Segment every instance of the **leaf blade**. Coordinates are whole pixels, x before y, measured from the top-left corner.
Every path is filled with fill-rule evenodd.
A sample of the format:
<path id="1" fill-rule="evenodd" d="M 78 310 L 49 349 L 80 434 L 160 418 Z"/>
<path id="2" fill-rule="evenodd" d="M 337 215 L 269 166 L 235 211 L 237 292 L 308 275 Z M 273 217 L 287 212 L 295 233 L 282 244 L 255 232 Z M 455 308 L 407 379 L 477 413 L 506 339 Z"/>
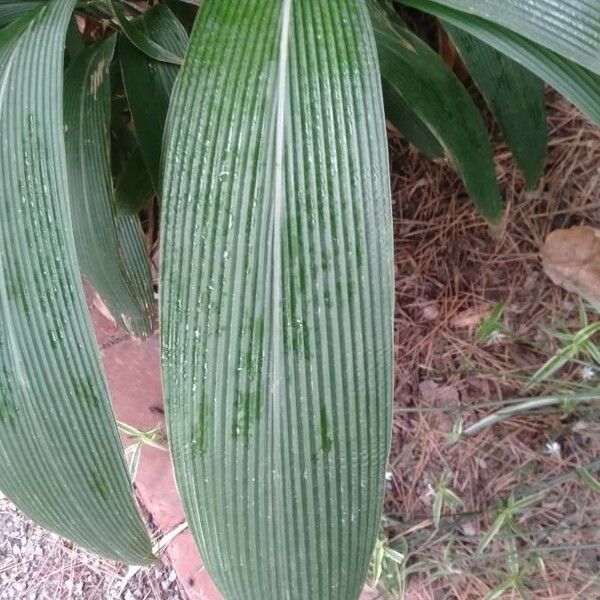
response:
<path id="1" fill-rule="evenodd" d="M 543 172 L 548 144 L 544 90 L 543 81 L 511 59 L 458 28 L 445 24 L 444 28 L 448 31 L 475 83 L 492 111 L 506 141 L 525 176 L 529 187 L 534 189 Z"/>
<path id="2" fill-rule="evenodd" d="M 492 23 L 445 7 L 429 0 L 400 0 L 403 4 L 425 11 L 471 34 L 528 69 L 550 85 L 576 105 L 596 124 L 600 126 L 600 76 L 537 44 L 528 39 Z"/>
<path id="3" fill-rule="evenodd" d="M 495 0 L 432 0 L 437 4 L 481 18 L 506 28 L 600 75 L 600 4 L 594 0 L 569 0 L 558 3 L 553 0 L 504 0 L 500 8 Z"/>
<path id="4" fill-rule="evenodd" d="M 492 150 L 483 120 L 469 95 L 449 68 L 443 63 L 442 59 L 419 38 L 397 23 L 391 13 L 383 9 L 376 0 L 369 0 L 369 8 L 376 38 L 381 70 L 385 79 L 428 127 L 447 153 L 464 183 L 471 198 L 483 216 L 492 224 L 498 224 L 502 214 L 502 201 L 496 179 Z"/>
<path id="5" fill-rule="evenodd" d="M 155 194 L 155 188 L 148 174 L 146 164 L 138 146 L 133 152 L 127 161 L 116 183 L 115 193 L 117 210 L 120 215 L 132 215 L 137 213 L 144 208 Z"/>
<path id="6" fill-rule="evenodd" d="M 10 23 L 31 11 L 43 5 L 43 1 L 31 0 L 23 0 L 19 1 L 7 0 L 0 0 L 0 28 Z"/>
<path id="7" fill-rule="evenodd" d="M 74 1 L 56 0 L 37 12 L 24 33 L 17 38 L 16 46 L 5 45 L 0 32 L 0 60 L 3 85 L 0 103 L 0 133 L 4 149 L 0 156 L 0 201 L 3 217 L 0 221 L 0 306 L 2 326 L 0 330 L 0 488 L 23 510 L 42 525 L 94 551 L 114 559 L 145 564 L 152 558 L 150 541 L 135 507 L 82 290 L 70 228 L 62 111 L 63 40 Z"/>
<path id="8" fill-rule="evenodd" d="M 68 163 L 73 166 L 69 171 L 69 187 L 71 202 L 71 215 L 79 264 L 82 274 L 101 296 L 118 325 L 136 337 L 145 338 L 150 334 L 152 327 L 151 310 L 152 294 L 141 295 L 139 286 L 134 290 L 128 265 L 125 261 L 119 239 L 115 199 L 110 167 L 110 124 L 111 120 L 109 68 L 113 57 L 116 39 L 114 35 L 100 43 L 91 45 L 80 53 L 67 70 L 65 77 L 65 140 Z M 138 254 L 139 264 L 132 265 L 138 274 L 143 273 L 146 259 Z M 152 289 L 147 268 L 148 282 L 144 289 Z"/>
<path id="9" fill-rule="evenodd" d="M 111 5 L 118 23 L 127 37 L 133 45 L 148 56 L 158 61 L 177 65 L 181 65 L 183 61 L 183 57 L 178 55 L 167 48 L 158 43 L 138 26 L 136 22 L 128 20 L 120 3 L 116 0 L 111 0 Z"/>
<path id="10" fill-rule="evenodd" d="M 427 126 L 415 113 L 405 101 L 397 94 L 392 85 L 384 77 L 382 80 L 382 86 L 386 118 L 390 121 L 393 126 L 397 129 L 417 148 L 430 159 L 436 158 L 443 155 L 444 151 L 437 139 Z"/>
<path id="11" fill-rule="evenodd" d="M 156 190 L 160 189 L 160 167 L 164 126 L 173 86 L 179 69 L 176 65 L 158 62 L 149 57 L 133 45 L 125 36 L 121 35 L 119 42 L 119 57 L 126 94 L 141 151 L 149 173 Z M 187 49 L 188 39 L 187 33 L 175 15 L 166 5 L 161 4 L 154 7 L 142 16 L 133 21 L 134 25 L 171 52 L 184 55 Z"/>
<path id="12" fill-rule="evenodd" d="M 161 297 L 160 308 L 164 384 L 167 391 L 167 420 L 177 479 L 188 519 L 210 572 L 226 598 L 357 598 L 377 534 L 389 437 L 391 389 L 392 257 L 388 164 L 377 60 L 365 4 L 351 0 L 319 1 L 254 1 L 232 4 L 208 0 L 199 14 L 169 112 L 163 200 Z"/>

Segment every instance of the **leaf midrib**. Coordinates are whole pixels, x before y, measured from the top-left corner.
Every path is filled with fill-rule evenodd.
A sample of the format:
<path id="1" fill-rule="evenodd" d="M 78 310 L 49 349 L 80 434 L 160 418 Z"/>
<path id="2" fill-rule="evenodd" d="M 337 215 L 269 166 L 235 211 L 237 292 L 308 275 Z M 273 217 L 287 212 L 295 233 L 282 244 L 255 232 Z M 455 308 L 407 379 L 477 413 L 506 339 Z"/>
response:
<path id="1" fill-rule="evenodd" d="M 272 341 L 270 361 L 271 367 L 271 379 L 269 387 L 271 399 L 270 406 L 273 428 L 271 464 L 276 483 L 273 487 L 271 498 L 271 511 L 275 518 L 282 516 L 283 498 L 282 456 L 279 447 L 282 431 L 282 404 L 285 386 L 284 358 L 283 287 L 282 237 L 285 209 L 285 152 L 286 122 L 289 109 L 288 95 L 289 59 L 292 0 L 283 0 L 281 7 L 281 16 L 277 71 L 275 86 L 274 172 L 272 221 L 270 254 L 271 258 L 270 265 L 272 281 Z M 273 540 L 277 546 L 282 540 Z"/>

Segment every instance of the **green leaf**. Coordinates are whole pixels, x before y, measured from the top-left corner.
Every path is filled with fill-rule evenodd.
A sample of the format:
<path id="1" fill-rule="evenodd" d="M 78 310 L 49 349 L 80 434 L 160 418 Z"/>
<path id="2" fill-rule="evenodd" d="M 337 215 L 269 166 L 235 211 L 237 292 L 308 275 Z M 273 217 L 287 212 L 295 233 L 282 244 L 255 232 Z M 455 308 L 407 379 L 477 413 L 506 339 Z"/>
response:
<path id="1" fill-rule="evenodd" d="M 504 332 L 505 330 L 502 323 L 502 319 L 506 306 L 505 302 L 498 302 L 491 311 L 490 315 L 481 321 L 475 333 L 474 339 L 478 342 L 488 342 L 493 340 L 495 334 Z"/>
<path id="2" fill-rule="evenodd" d="M 439 528 L 441 520 L 441 516 L 443 508 L 444 498 L 444 492 L 443 488 L 436 491 L 432 512 L 433 518 L 433 522 L 436 528 Z"/>
<path id="3" fill-rule="evenodd" d="M 46 527 L 98 553 L 117 560 L 140 564 L 152 560 L 150 540 L 136 511 L 79 276 L 70 217 L 66 159 L 63 132 L 63 50 L 67 25 L 75 1 L 55 0 L 35 13 L 22 35 L 13 35 L 12 24 L 0 32 L 0 165 L 0 391 L 0 489 L 28 515 Z"/>
<path id="4" fill-rule="evenodd" d="M 152 313 L 154 313 L 154 293 L 148 258 L 148 251 L 145 244 L 139 217 L 135 214 L 118 217 L 117 223 L 119 246 L 129 277 L 130 288 L 139 305 L 152 306 Z"/>
<path id="5" fill-rule="evenodd" d="M 12 0 L 0 0 L 0 27 L 2 27 L 31 11 L 43 5 L 45 1 L 29 0 L 14 1 Z"/>
<path id="6" fill-rule="evenodd" d="M 523 172 L 530 188 L 535 188 L 544 168 L 548 142 L 543 81 L 514 61 L 471 35 L 448 24 L 444 24 L 480 92 L 486 100 L 495 118 L 506 141 Z"/>
<path id="7" fill-rule="evenodd" d="M 351 600 L 358 597 L 378 533 L 391 422 L 392 372 L 393 262 L 387 144 L 376 51 L 366 8 L 363 0 L 249 0 L 239 3 L 206 0 L 197 18 L 186 60 L 176 84 L 167 124 L 161 243 L 160 305 L 163 373 L 169 434 L 176 476 L 188 520 L 206 565 L 225 598 Z"/>
<path id="8" fill-rule="evenodd" d="M 149 57 L 161 62 L 170 63 L 177 65 L 181 65 L 183 61 L 183 55 L 178 55 L 154 40 L 144 29 L 138 26 L 137 20 L 129 21 L 120 3 L 116 0 L 111 0 L 111 4 L 117 21 L 123 32 L 132 44 Z"/>
<path id="9" fill-rule="evenodd" d="M 164 126 L 174 82 L 179 70 L 175 65 L 157 62 L 136 48 L 123 34 L 119 41 L 119 53 L 124 85 L 141 151 L 151 178 L 157 192 L 160 186 L 160 165 Z M 188 36 L 182 25 L 169 8 L 162 4 L 154 7 L 141 17 L 136 18 L 133 23 L 138 29 L 174 53 L 185 55 L 188 43 Z"/>
<path id="10" fill-rule="evenodd" d="M 152 296 L 141 297 L 134 291 L 129 271 L 123 257 L 119 242 L 115 197 L 111 177 L 110 156 L 111 89 L 109 71 L 117 36 L 113 35 L 103 42 L 92 45 L 82 51 L 68 69 L 65 78 L 65 137 L 68 162 L 72 220 L 78 259 L 81 272 L 101 296 L 118 325 L 137 337 L 146 338 L 152 328 L 151 316 Z M 137 269 L 142 272 L 147 261 L 146 257 L 141 257 L 142 264 Z M 145 289 L 152 289 L 149 282 Z M 145 269 L 149 277 L 147 265 Z"/>
<path id="11" fill-rule="evenodd" d="M 501 0 L 433 0 L 435 4 L 481 18 L 515 32 L 521 36 L 550 50 L 600 75 L 600 2 L 594 0 Z M 430 0 L 413 0 L 416 8 L 429 4 Z"/>
<path id="12" fill-rule="evenodd" d="M 502 213 L 502 202 L 496 179 L 492 151 L 484 122 L 468 93 L 438 55 L 418 37 L 410 32 L 394 19 L 394 15 L 385 9 L 375 0 L 369 0 L 369 7 L 374 28 L 381 70 L 384 78 L 403 100 L 428 127 L 446 151 L 472 199 L 482 214 L 490 223 L 498 224 Z"/>
<path id="13" fill-rule="evenodd" d="M 593 476 L 590 471 L 583 467 L 577 469 L 577 473 L 581 479 L 583 483 L 587 486 L 594 492 L 600 493 L 600 481 Z"/>
<path id="14" fill-rule="evenodd" d="M 396 91 L 393 86 L 383 77 L 382 84 L 385 112 L 387 120 L 400 132 L 421 152 L 431 159 L 440 157 L 444 154 L 444 150 L 435 136 L 428 127 Z M 398 14 L 394 13 L 395 21 L 404 25 Z M 383 5 L 392 6 L 386 1 L 380 0 Z"/>
<path id="15" fill-rule="evenodd" d="M 505 510 L 507 509 L 501 509 L 498 513 L 491 527 L 483 536 L 479 542 L 477 549 L 477 554 L 483 553 L 484 551 L 505 526 L 511 514 Z"/>
<path id="16" fill-rule="evenodd" d="M 118 179 L 115 191 L 117 212 L 121 215 L 134 215 L 144 208 L 149 202 L 155 193 L 153 185 L 148 173 L 141 151 L 138 147 L 130 157 Z"/>
<path id="17" fill-rule="evenodd" d="M 582 110 L 591 120 L 600 126 L 600 76 L 537 44 L 528 39 L 485 20 L 446 8 L 430 0 L 402 0 L 403 4 L 423 10 L 471 34 L 528 69 L 552 86 Z"/>
<path id="18" fill-rule="evenodd" d="M 396 128 L 418 149 L 429 158 L 433 159 L 442 156 L 444 152 L 443 148 L 434 135 L 427 126 L 415 113 L 399 94 L 397 94 L 392 84 L 388 83 L 386 79 L 382 79 L 382 86 L 386 118 Z"/>

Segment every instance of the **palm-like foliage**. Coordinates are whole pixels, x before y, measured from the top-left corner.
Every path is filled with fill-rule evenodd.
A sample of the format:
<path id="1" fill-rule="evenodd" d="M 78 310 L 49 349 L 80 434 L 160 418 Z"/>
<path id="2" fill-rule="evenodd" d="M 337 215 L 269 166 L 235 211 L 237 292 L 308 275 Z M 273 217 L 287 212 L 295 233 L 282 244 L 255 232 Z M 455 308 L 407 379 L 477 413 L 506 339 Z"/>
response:
<path id="1" fill-rule="evenodd" d="M 109 1 L 0 1 L 0 205 L 0 489 L 41 524 L 106 556 L 135 564 L 151 560 L 150 543 L 135 509 L 80 284 L 81 274 L 99 291 L 119 325 L 141 338 L 151 331 L 152 291 L 137 212 L 157 195 L 161 204 L 160 325 L 168 431 L 176 476 L 188 519 L 210 571 L 226 598 L 352 598 L 358 596 L 376 538 L 391 420 L 393 283 L 391 225 L 383 100 L 388 118 L 430 157 L 447 153 L 484 217 L 494 224 L 501 219 L 502 205 L 485 124 L 467 90 L 440 57 L 407 24 L 405 6 L 435 15 L 451 37 L 532 187 L 542 173 L 546 142 L 542 81 L 552 84 L 600 124 L 600 7 L 595 0 L 571 0 L 563 5 L 543 0 L 472 1 L 454 0 L 403 0 L 401 5 L 365 0 L 204 0 L 199 10 L 187 4 L 177 17 L 167 5 Z M 82 39 L 71 20 L 74 9 L 99 25 L 100 40 Z"/>

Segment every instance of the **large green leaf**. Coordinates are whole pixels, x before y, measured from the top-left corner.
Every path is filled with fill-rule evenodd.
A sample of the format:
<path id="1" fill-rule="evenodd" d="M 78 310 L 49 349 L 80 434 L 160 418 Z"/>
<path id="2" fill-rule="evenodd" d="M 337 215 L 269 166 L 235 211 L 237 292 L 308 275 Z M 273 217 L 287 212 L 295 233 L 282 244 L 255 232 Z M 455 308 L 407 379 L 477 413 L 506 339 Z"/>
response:
<path id="1" fill-rule="evenodd" d="M 600 75 L 600 1 L 594 0 L 432 0 L 435 4 L 448 7 L 467 14 L 476 16 L 497 24 L 519 34 L 523 37 L 541 45 L 570 60 Z M 418 9 L 422 0 L 415 0 L 415 4 Z"/>
<path id="2" fill-rule="evenodd" d="M 40 6 L 45 2 L 34 0 L 0 0 L 0 27 L 1 27 L 13 21 L 28 12 Z"/>
<path id="3" fill-rule="evenodd" d="M 445 27 L 455 44 L 476 85 L 486 100 L 496 119 L 506 141 L 521 168 L 530 187 L 535 187 L 543 171 L 548 145 L 543 81 L 517 63 L 461 29 L 445 23 Z"/>
<path id="4" fill-rule="evenodd" d="M 67 24 L 75 1 L 55 0 L 36 12 L 21 35 L 10 25 L 0 33 L 0 214 L 0 476 L 0 489 L 37 522 L 90 549 L 111 558 L 136 563 L 146 563 L 152 558 L 149 538 L 136 511 L 83 294 L 71 230 L 66 160 L 63 133 L 63 49 Z"/>
<path id="5" fill-rule="evenodd" d="M 72 220 L 78 259 L 82 275 L 86 277 L 102 298 L 117 324 L 137 337 L 146 338 L 152 329 L 151 315 L 152 297 L 149 271 L 144 256 L 134 268 L 139 273 L 147 272 L 148 285 L 144 287 L 148 292 L 145 297 L 135 291 L 119 242 L 115 197 L 111 178 L 110 159 L 111 86 L 109 75 L 116 39 L 114 34 L 103 42 L 92 45 L 80 53 L 67 70 L 65 81 L 65 136 L 68 162 Z"/>
<path id="6" fill-rule="evenodd" d="M 174 82 L 179 69 L 176 65 L 156 61 L 134 46 L 127 37 L 122 35 L 119 42 L 119 53 L 124 85 L 141 151 L 156 190 L 160 187 L 160 166 L 164 126 Z M 141 17 L 135 19 L 132 25 L 174 53 L 184 56 L 188 43 L 188 36 L 181 23 L 166 5 L 157 5 Z"/>
<path id="7" fill-rule="evenodd" d="M 162 216 L 160 305 L 163 372 L 169 434 L 177 480 L 188 519 L 208 569 L 226 599 L 350 600 L 358 596 L 378 531 L 391 420 L 392 372 L 393 262 L 388 161 L 377 55 L 364 0 L 206 0 L 197 18 L 186 60 L 178 80 L 169 112 Z"/>
<path id="8" fill-rule="evenodd" d="M 386 10 L 377 0 L 369 0 L 369 8 L 374 28 L 381 69 L 384 79 L 430 130 L 444 148 L 463 181 L 471 198 L 485 218 L 492 223 L 498 223 L 502 213 L 502 202 L 496 179 L 492 150 L 483 120 L 471 98 L 454 74 L 434 51 L 418 37 L 402 26 L 391 11 Z"/>
<path id="9" fill-rule="evenodd" d="M 402 0 L 403 4 L 423 10 L 471 34 L 517 62 L 534 73 L 553 87 L 581 109 L 591 120 L 600 125 L 600 76 L 541 46 L 528 39 L 483 19 L 450 9 L 430 0 Z"/>

